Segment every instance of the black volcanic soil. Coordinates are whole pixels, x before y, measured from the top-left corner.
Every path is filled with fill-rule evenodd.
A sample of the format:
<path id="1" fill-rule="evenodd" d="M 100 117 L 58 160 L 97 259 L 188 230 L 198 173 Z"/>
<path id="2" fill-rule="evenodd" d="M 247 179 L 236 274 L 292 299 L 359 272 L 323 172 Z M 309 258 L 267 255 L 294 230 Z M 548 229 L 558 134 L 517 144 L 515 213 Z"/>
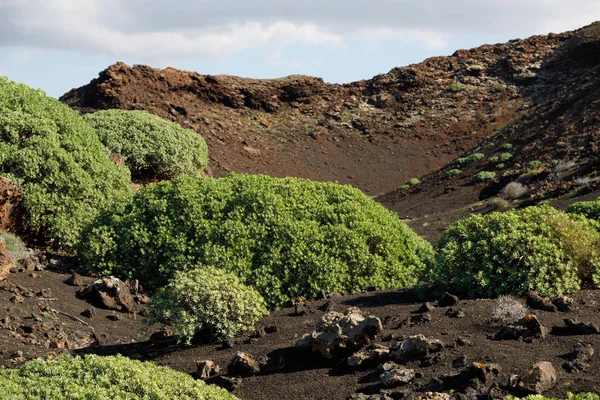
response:
<path id="1" fill-rule="evenodd" d="M 600 392 L 596 371 L 600 368 L 600 356 L 592 357 L 588 372 L 572 374 L 562 369 L 563 356 L 571 351 L 571 346 L 579 342 L 590 343 L 597 351 L 600 347 L 600 335 L 561 335 L 559 330 L 543 339 L 529 344 L 522 341 L 493 341 L 487 337 L 499 329 L 490 319 L 496 300 L 461 301 L 454 309 L 460 308 L 465 314 L 465 318 L 451 318 L 445 315 L 449 307 L 437 308 L 430 312 L 431 321 L 418 325 L 397 328 L 399 323 L 414 313 L 422 303 L 410 289 L 363 293 L 313 302 L 307 315 L 296 316 L 292 308 L 281 309 L 264 318 L 257 327 L 277 326 L 277 332 L 248 342 L 249 335 L 240 336 L 232 349 L 222 349 L 221 345 L 196 343 L 190 346 L 180 345 L 171 340 L 148 341 L 148 332 L 142 332 L 142 316 L 97 309 L 93 319 L 80 316 L 81 312 L 91 306 L 75 297 L 76 288 L 63 283 L 68 274 L 47 270 L 36 273 L 40 276 L 32 279 L 28 273 L 11 273 L 0 294 L 0 319 L 16 321 L 14 330 L 0 324 L 0 364 L 10 367 L 17 366 L 26 359 L 47 354 L 69 353 L 73 354 L 94 353 L 103 355 L 120 354 L 133 358 L 152 361 L 194 375 L 196 360 L 210 359 L 225 367 L 237 351 L 245 351 L 256 357 L 265 356 L 286 364 L 281 370 L 242 379 L 234 393 L 242 399 L 343 399 L 356 392 L 375 393 L 381 390 L 374 367 L 353 371 L 341 364 L 335 365 L 294 347 L 295 340 L 311 331 L 329 301 L 331 310 L 343 311 L 350 307 L 359 307 L 365 314 L 372 314 L 384 320 L 384 332 L 378 336 L 377 342 L 389 346 L 406 337 L 417 334 L 442 341 L 446 347 L 439 362 L 429 367 L 421 367 L 417 361 L 407 365 L 424 375 L 408 386 L 393 389 L 398 392 L 411 388 L 420 394 L 432 378 L 461 371 L 451 366 L 454 359 L 465 355 L 468 364 L 475 362 L 500 364 L 502 371 L 495 381 L 502 387 L 506 385 L 511 374 L 524 375 L 532 364 L 539 361 L 550 361 L 558 371 L 558 385 L 547 394 L 562 397 L 568 392 L 591 391 Z M 600 324 L 600 291 L 585 290 L 575 295 L 576 307 L 572 312 L 549 312 L 534 310 L 543 325 L 550 329 L 564 326 L 563 319 L 568 318 Z M 50 287 L 53 300 L 41 300 L 36 296 L 27 298 L 20 304 L 11 303 L 9 288 L 16 285 L 36 291 Z M 44 342 L 49 331 L 50 336 L 59 329 L 66 334 L 71 348 L 45 348 Z M 78 338 L 91 336 L 95 340 L 88 348 L 75 349 Z M 81 319 L 82 323 L 63 314 L 40 311 L 46 304 L 50 308 Z M 40 344 L 31 344 L 27 339 L 31 326 Z M 48 332 L 43 332 L 34 322 L 39 319 L 48 323 Z M 119 314 L 120 320 L 111 322 L 106 316 Z M 13 362 L 17 350 L 23 352 L 23 358 Z M 459 337 L 471 343 L 466 345 L 456 344 Z"/>

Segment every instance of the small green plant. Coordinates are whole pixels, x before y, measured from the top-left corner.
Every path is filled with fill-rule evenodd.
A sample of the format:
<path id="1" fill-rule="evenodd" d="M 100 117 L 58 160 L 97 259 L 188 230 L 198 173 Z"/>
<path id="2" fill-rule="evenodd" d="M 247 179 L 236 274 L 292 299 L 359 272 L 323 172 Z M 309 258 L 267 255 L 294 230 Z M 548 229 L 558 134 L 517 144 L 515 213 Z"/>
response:
<path id="1" fill-rule="evenodd" d="M 384 288 L 404 287 L 416 283 L 418 274 L 432 255 L 432 247 L 392 213 L 357 189 L 332 183 L 318 182 L 294 178 L 276 178 L 259 175 L 232 175 L 218 179 L 198 179 L 182 177 L 149 185 L 138 192 L 131 201 L 112 211 L 99 216 L 86 230 L 79 249 L 83 270 L 104 274 L 112 274 L 126 279 L 137 278 L 149 288 L 158 288 L 166 284 L 177 271 L 185 271 L 195 264 L 217 266 L 235 274 L 246 284 L 258 290 L 271 308 L 279 307 L 283 302 L 301 297 L 314 298 L 320 291 L 347 293 L 360 291 L 369 286 Z"/>
<path id="2" fill-rule="evenodd" d="M 509 150 L 513 148 L 513 145 L 510 143 L 506 143 L 502 145 L 502 149 Z"/>
<path id="3" fill-rule="evenodd" d="M 239 332 L 250 330 L 267 312 L 266 304 L 262 296 L 256 291 L 240 282 L 239 278 L 231 273 L 212 267 L 200 266 L 186 272 L 178 271 L 166 287 L 160 289 L 153 297 L 149 305 L 149 313 L 148 324 L 161 323 L 173 326 L 175 336 L 189 343 L 195 334 L 205 331 L 212 339 L 220 341 L 231 338 Z"/>
<path id="4" fill-rule="evenodd" d="M 518 182 L 509 182 L 502 190 L 500 196 L 503 198 L 508 200 L 517 199 L 523 196 L 528 193 L 528 188 L 524 185 Z"/>
<path id="5" fill-rule="evenodd" d="M 502 155 L 500 157 L 500 161 L 505 162 L 509 161 L 513 156 L 511 153 L 502 153 Z"/>
<path id="6" fill-rule="evenodd" d="M 495 172 L 487 171 L 481 171 L 472 176 L 472 181 L 475 182 L 483 182 L 495 179 L 496 175 Z"/>
<path id="7" fill-rule="evenodd" d="M 456 159 L 453 163 L 453 164 L 458 165 L 467 165 L 477 161 L 479 161 L 485 158 L 485 155 L 482 153 L 475 153 L 468 156 Z"/>
<path id="8" fill-rule="evenodd" d="M 21 238 L 13 234 L 8 232 L 0 231 L 0 237 L 4 239 L 6 249 L 10 257 L 15 261 L 17 261 L 26 258 L 30 253 L 30 252 Z"/>
<path id="9" fill-rule="evenodd" d="M 18 369 L 0 369 L 0 391 L 3 399 L 18 400 L 45 399 L 61 400 L 84 399 L 126 399 L 130 400 L 159 399 L 170 399 L 193 400 L 200 399 L 223 400 L 233 400 L 238 399 L 224 389 L 193 378 L 189 375 L 166 367 L 161 367 L 149 362 L 143 362 L 120 356 L 103 357 L 95 355 L 87 355 L 83 357 L 73 357 L 65 355 L 50 361 L 33 360 L 26 363 Z"/>
<path id="10" fill-rule="evenodd" d="M 460 92 L 465 90 L 466 89 L 465 86 L 464 86 L 459 83 L 453 83 L 449 88 L 450 91 L 455 92 Z"/>
<path id="11" fill-rule="evenodd" d="M 98 111 L 84 116 L 85 120 L 94 128 L 103 144 L 113 153 L 119 154 L 125 157 L 125 163 L 130 169 L 135 178 L 169 179 L 182 174 L 193 176 L 201 176 L 208 161 L 207 146 L 203 138 L 194 131 L 183 128 L 176 123 L 168 121 L 145 111 L 115 110 Z"/>
<path id="12" fill-rule="evenodd" d="M 509 204 L 507 200 L 506 200 L 502 198 L 496 197 L 491 200 L 490 200 L 489 204 L 491 205 L 494 210 L 502 210 L 508 208 Z"/>
<path id="13" fill-rule="evenodd" d="M 600 395 L 593 393 L 580 393 L 578 394 L 568 393 L 565 400 L 600 400 Z M 521 398 L 510 396 L 507 397 L 508 400 L 560 400 L 562 399 L 546 397 L 542 395 L 528 395 L 528 396 Z"/>
<path id="14" fill-rule="evenodd" d="M 559 141 L 560 142 L 556 142 L 555 146 L 559 148 L 563 148 L 567 147 L 567 144 L 565 142 Z"/>
<path id="15" fill-rule="evenodd" d="M 537 206 L 518 211 L 496 212 L 485 215 L 473 215 L 447 229 L 437 247 L 437 255 L 429 276 L 440 288 L 474 297 L 496 297 L 502 295 L 519 296 L 528 291 L 536 291 L 542 295 L 547 296 L 573 292 L 579 289 L 581 281 L 597 281 L 600 262 L 600 234 L 595 228 L 595 224 L 583 218 L 572 218 L 567 214 L 547 206 Z"/>
<path id="16" fill-rule="evenodd" d="M 592 201 L 580 202 L 574 203 L 568 206 L 566 210 L 568 214 L 576 214 L 585 216 L 587 218 L 600 222 L 600 198 L 596 198 L 598 199 Z"/>
<path id="17" fill-rule="evenodd" d="M 557 166 L 559 164 L 559 160 L 553 159 L 551 162 L 552 166 Z"/>
<path id="18" fill-rule="evenodd" d="M 505 164 L 503 163 L 498 163 L 500 164 L 496 164 L 495 169 L 500 170 L 504 169 L 505 168 Z"/>
<path id="19" fill-rule="evenodd" d="M 450 170 L 446 172 L 446 178 L 450 179 L 451 178 L 455 177 L 461 174 L 462 171 L 459 169 L 450 169 Z"/>
<path id="20" fill-rule="evenodd" d="M 489 162 L 494 164 L 498 162 L 499 161 L 499 157 L 498 156 L 494 156 L 489 158 Z"/>
<path id="21" fill-rule="evenodd" d="M 99 140 L 93 129 L 76 112 L 57 100 L 47 96 L 41 91 L 11 81 L 0 76 L 0 170 L 2 174 L 22 186 L 24 191 L 24 206 L 27 212 L 27 227 L 31 235 L 44 238 L 52 247 L 69 251 L 77 241 L 81 230 L 98 212 L 126 199 L 131 194 L 129 170 L 124 166 L 117 166 L 110 161 L 108 152 Z"/>
<path id="22" fill-rule="evenodd" d="M 534 161 L 529 161 L 526 165 L 527 169 L 531 170 L 535 170 L 540 168 L 542 164 L 542 162 L 538 160 L 532 160 Z"/>
<path id="23" fill-rule="evenodd" d="M 406 184 L 403 184 L 405 185 L 401 185 L 400 188 L 399 186 L 397 190 L 400 191 L 406 190 L 406 189 L 410 188 L 410 185 Z"/>
<path id="24" fill-rule="evenodd" d="M 411 178 L 405 182 L 405 185 L 412 186 L 416 185 L 420 183 L 420 180 L 417 178 Z"/>
<path id="25" fill-rule="evenodd" d="M 523 166 L 519 163 L 516 163 L 512 166 L 516 169 L 519 169 Z"/>

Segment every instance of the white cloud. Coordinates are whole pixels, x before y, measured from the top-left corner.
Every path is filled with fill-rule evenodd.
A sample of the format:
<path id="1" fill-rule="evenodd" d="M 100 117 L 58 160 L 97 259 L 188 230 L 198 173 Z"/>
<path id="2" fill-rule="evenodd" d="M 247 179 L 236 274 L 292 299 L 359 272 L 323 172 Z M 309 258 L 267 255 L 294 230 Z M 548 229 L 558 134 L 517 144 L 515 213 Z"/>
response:
<path id="1" fill-rule="evenodd" d="M 0 0 L 0 46 L 19 46 L 69 50 L 81 53 L 96 53 L 114 56 L 153 57 L 189 57 L 220 58 L 244 49 L 271 44 L 279 48 L 295 44 L 322 46 L 344 46 L 348 38 L 358 39 L 372 46 L 389 39 L 415 43 L 430 49 L 445 48 L 454 35 L 532 34 L 571 29 L 591 22 L 590 18 L 600 14 L 600 1 L 594 0 L 382 0 L 133 0 Z"/>

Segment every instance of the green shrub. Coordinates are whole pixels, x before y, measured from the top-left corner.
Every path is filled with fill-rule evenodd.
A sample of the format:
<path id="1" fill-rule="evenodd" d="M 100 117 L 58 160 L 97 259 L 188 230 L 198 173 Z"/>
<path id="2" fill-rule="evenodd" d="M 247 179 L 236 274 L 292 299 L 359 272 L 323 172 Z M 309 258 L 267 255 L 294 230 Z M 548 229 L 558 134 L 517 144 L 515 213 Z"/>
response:
<path id="1" fill-rule="evenodd" d="M 501 170 L 505 168 L 505 164 L 503 163 L 498 163 L 500 164 L 496 164 L 495 167 L 497 170 Z"/>
<path id="2" fill-rule="evenodd" d="M 580 393 L 578 394 L 568 393 L 565 400 L 600 400 L 600 396 L 595 393 Z M 560 400 L 557 398 L 545 397 L 542 395 L 530 395 L 521 399 L 524 400 Z M 506 397 L 510 400 L 519 400 L 519 398 L 511 396 Z"/>
<path id="3" fill-rule="evenodd" d="M 418 236 L 392 213 L 358 190 L 348 186 L 291 178 L 281 179 L 258 175 L 254 176 L 234 174 L 222 179 L 196 179 L 180 177 L 172 181 L 151 184 L 137 193 L 132 202 L 113 212 L 102 215 L 86 230 L 79 252 L 85 269 L 126 278 L 136 277 L 150 287 L 161 287 L 178 270 L 185 270 L 195 264 L 212 265 L 231 271 L 263 295 L 270 307 L 280 306 L 282 302 L 302 296 L 312 298 L 321 291 L 356 292 L 371 286 L 382 288 L 404 287 L 416 283 L 418 273 L 432 254 L 431 246 Z"/>
<path id="4" fill-rule="evenodd" d="M 68 248 L 74 245 L 83 226 L 87 224 L 99 210 L 106 208 L 113 202 L 124 200 L 130 193 L 128 168 L 114 165 L 108 158 L 108 153 L 94 132 L 78 114 L 57 100 L 47 96 L 42 92 L 0 76 L 0 174 L 8 177 L 24 187 L 24 203 L 28 216 L 27 224 L 31 233 L 45 237 L 56 248 Z"/>
<path id="5" fill-rule="evenodd" d="M 416 185 L 420 183 L 420 180 L 417 178 L 411 178 L 405 182 L 405 185 L 412 186 Z"/>
<path id="6" fill-rule="evenodd" d="M 571 219 L 568 214 L 546 206 L 537 206 L 518 211 L 496 212 L 485 215 L 474 215 L 450 227 L 439 241 L 434 266 L 429 270 L 431 280 L 445 289 L 475 297 L 494 297 L 502 295 L 519 296 L 530 290 L 536 291 L 542 295 L 555 295 L 579 290 L 581 280 L 597 280 L 598 274 L 597 269 L 600 264 L 600 235 L 594 228 L 593 223 L 582 218 Z"/>
<path id="7" fill-rule="evenodd" d="M 125 163 L 130 169 L 134 177 L 169 179 L 182 174 L 192 176 L 201 176 L 208 161 L 207 146 L 203 138 L 194 131 L 183 128 L 176 123 L 168 121 L 145 111 L 105 110 L 83 116 L 85 120 L 95 129 L 101 141 L 111 152 L 119 154 L 125 157 Z"/>
<path id="8" fill-rule="evenodd" d="M 513 145 L 510 143 L 506 143 L 502 145 L 502 149 L 509 150 L 513 148 Z"/>
<path id="9" fill-rule="evenodd" d="M 492 156 L 494 157 L 490 157 L 489 160 L 490 163 L 494 163 L 494 164 L 498 162 L 499 161 L 499 157 L 497 156 Z"/>
<path id="10" fill-rule="evenodd" d="M 458 83 L 454 83 L 449 87 L 450 91 L 455 92 L 460 92 L 465 90 L 466 88 L 462 85 Z"/>
<path id="11" fill-rule="evenodd" d="M 175 335 L 179 338 L 189 342 L 196 333 L 201 332 L 208 333 L 214 340 L 224 340 L 232 337 L 239 332 L 250 330 L 267 312 L 266 304 L 262 296 L 256 291 L 240 282 L 238 277 L 226 271 L 212 267 L 203 266 L 185 272 L 181 271 L 176 272 L 173 278 L 166 287 L 162 288 L 153 296 L 149 306 L 149 323 L 163 323 L 173 326 Z"/>
<path id="12" fill-rule="evenodd" d="M 565 142 L 559 141 L 560 142 L 556 142 L 555 146 L 559 148 L 563 148 L 567 147 L 567 144 Z"/>
<path id="13" fill-rule="evenodd" d="M 595 199 L 597 200 L 590 201 L 573 203 L 567 207 L 566 212 L 570 214 L 577 214 L 582 215 L 586 217 L 600 222 L 600 198 Z"/>
<path id="14" fill-rule="evenodd" d="M 529 162 L 526 165 L 527 169 L 534 170 L 541 168 L 542 162 L 538 160 L 534 160 Z"/>
<path id="15" fill-rule="evenodd" d="M 458 165 L 467 165 L 477 161 L 479 161 L 485 158 L 485 155 L 482 153 L 475 153 L 468 156 L 456 159 L 453 163 L 453 164 Z"/>
<path id="16" fill-rule="evenodd" d="M 502 153 L 500 157 L 500 161 L 505 162 L 511 159 L 514 156 L 510 153 Z"/>
<path id="17" fill-rule="evenodd" d="M 488 181 L 494 179 L 496 175 L 495 172 L 485 171 L 481 171 L 472 176 L 473 183 L 474 182 L 483 182 Z"/>
<path id="18" fill-rule="evenodd" d="M 410 188 L 410 185 L 406 184 L 403 184 L 405 185 L 401 185 L 400 188 L 399 186 L 397 190 L 401 191 Z"/>
<path id="19" fill-rule="evenodd" d="M 462 171 L 459 169 L 451 169 L 445 173 L 447 178 L 452 178 L 461 174 Z"/>
<path id="20" fill-rule="evenodd" d="M 199 399 L 224 400 L 235 400 L 236 398 L 224 389 L 193 379 L 190 375 L 175 371 L 169 368 L 157 366 L 149 362 L 142 362 L 119 356 L 103 357 L 95 355 L 80 357 L 62 356 L 55 360 L 45 362 L 40 360 L 29 361 L 18 369 L 0 369 L 0 391 L 3 399 L 18 400 L 49 399 L 56 400 L 93 399 L 139 400 L 152 399 L 158 400 L 179 399 L 195 400 Z"/>

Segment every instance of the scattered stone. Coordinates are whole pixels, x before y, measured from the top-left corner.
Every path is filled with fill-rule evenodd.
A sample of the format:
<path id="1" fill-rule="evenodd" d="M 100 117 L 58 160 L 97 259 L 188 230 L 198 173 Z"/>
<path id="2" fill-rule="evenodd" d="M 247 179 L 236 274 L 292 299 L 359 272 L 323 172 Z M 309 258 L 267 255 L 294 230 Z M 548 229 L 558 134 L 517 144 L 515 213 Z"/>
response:
<path id="1" fill-rule="evenodd" d="M 233 339 L 230 339 L 223 341 L 221 349 L 230 349 L 234 347 L 235 345 L 235 340 Z"/>
<path id="2" fill-rule="evenodd" d="M 512 325 L 502 327 L 495 335 L 491 335 L 493 340 L 517 340 L 522 339 L 522 340 L 530 343 L 535 339 L 542 339 L 546 337 L 548 332 L 546 328 L 542 325 L 537 317 L 533 314 L 526 314 L 523 318 Z"/>
<path id="3" fill-rule="evenodd" d="M 112 321 L 117 321 L 121 319 L 121 317 L 115 314 L 111 314 L 111 315 L 106 316 L 106 318 Z"/>
<path id="4" fill-rule="evenodd" d="M 380 380 L 382 384 L 386 387 L 392 387 L 404 384 L 406 384 L 415 379 L 415 373 L 413 369 L 397 368 L 384 373 L 380 376 Z"/>
<path id="5" fill-rule="evenodd" d="M 446 292 L 438 302 L 437 306 L 440 307 L 449 307 L 458 305 L 460 300 L 458 297 L 447 292 Z"/>
<path id="6" fill-rule="evenodd" d="M 171 339 L 174 335 L 174 333 L 171 327 L 164 326 L 161 330 L 160 330 L 151 334 L 149 339 L 152 341 L 161 341 Z"/>
<path id="7" fill-rule="evenodd" d="M 35 294 L 39 297 L 46 298 L 50 298 L 52 297 L 52 293 L 50 288 L 45 288 L 47 289 L 42 289 L 38 292 Z"/>
<path id="8" fill-rule="evenodd" d="M 35 273 L 31 273 L 29 276 L 34 279 L 39 278 L 39 275 Z"/>
<path id="9" fill-rule="evenodd" d="M 111 276 L 109 277 L 98 280 L 92 284 L 82 289 L 78 293 L 79 296 L 90 301 L 100 307 L 117 311 L 130 312 L 134 311 L 135 307 L 133 297 L 129 288 L 126 284 L 117 278 Z"/>
<path id="10" fill-rule="evenodd" d="M 461 309 L 455 309 L 449 308 L 445 313 L 445 315 L 451 318 L 463 318 L 466 316 L 463 310 Z"/>
<path id="11" fill-rule="evenodd" d="M 39 260 L 39 258 L 35 255 L 31 254 L 26 257 L 22 259 L 17 262 L 18 266 L 20 272 L 29 272 L 40 271 L 44 269 Z"/>
<path id="12" fill-rule="evenodd" d="M 219 374 L 220 368 L 214 361 L 210 360 L 201 360 L 196 362 L 197 372 L 199 378 L 205 380 L 210 378 Z"/>
<path id="13" fill-rule="evenodd" d="M 9 255 L 7 250 L 6 250 L 4 238 L 0 237 L 0 281 L 5 280 L 8 276 L 11 270 L 14 265 L 14 263 L 12 259 Z"/>
<path id="14" fill-rule="evenodd" d="M 266 327 L 264 328 L 266 333 L 269 334 L 277 333 L 278 331 L 278 327 L 274 325 L 272 326 Z"/>
<path id="15" fill-rule="evenodd" d="M 563 319 L 566 326 L 566 331 L 571 334 L 576 335 L 587 335 L 596 334 L 600 333 L 598 326 L 593 323 L 576 322 L 574 319 Z"/>
<path id="16" fill-rule="evenodd" d="M 394 362 L 389 361 L 379 365 L 377 370 L 378 370 L 379 373 L 382 374 L 385 372 L 391 371 L 391 370 L 400 368 L 399 365 Z"/>
<path id="17" fill-rule="evenodd" d="M 473 343 L 469 340 L 463 337 L 458 337 L 456 340 L 457 345 L 461 346 L 462 347 L 467 346 L 471 346 Z"/>
<path id="18" fill-rule="evenodd" d="M 427 313 L 432 311 L 436 308 L 434 304 L 430 302 L 427 302 L 422 305 L 419 308 L 416 312 L 417 313 Z"/>
<path id="19" fill-rule="evenodd" d="M 566 296 L 558 296 L 554 298 L 553 297 L 552 302 L 560 312 L 569 312 L 573 310 L 575 305 L 575 301 L 571 298 Z"/>
<path id="20" fill-rule="evenodd" d="M 380 318 L 373 316 L 364 317 L 359 308 L 348 308 L 344 314 L 332 311 L 324 315 L 316 324 L 316 330 L 309 334 L 307 334 L 297 341 L 296 346 L 300 348 L 310 349 L 328 359 L 337 358 L 352 351 L 362 348 L 369 344 L 383 328 Z"/>
<path id="21" fill-rule="evenodd" d="M 144 294 L 139 293 L 135 295 L 134 298 L 135 303 L 140 304 L 146 304 L 150 302 L 150 297 Z"/>
<path id="22" fill-rule="evenodd" d="M 520 389 L 530 393 L 540 394 L 554 387 L 557 382 L 557 374 L 555 368 L 550 362 L 538 362 L 532 366 L 525 377 L 519 382 L 518 386 Z"/>
<path id="23" fill-rule="evenodd" d="M 260 365 L 250 354 L 242 352 L 237 352 L 233 358 L 228 366 L 228 373 L 235 375 L 246 376 L 258 374 L 260 371 Z"/>
<path id="24" fill-rule="evenodd" d="M 460 369 L 465 367 L 467 361 L 467 357 L 464 355 L 457 357 L 456 359 L 452 361 L 452 368 Z"/>
<path id="25" fill-rule="evenodd" d="M 95 314 L 95 309 L 91 308 L 90 308 L 81 312 L 80 315 L 81 315 L 87 318 L 92 319 L 94 318 Z"/>
<path id="26" fill-rule="evenodd" d="M 584 372 L 590 368 L 590 366 L 587 362 L 594 354 L 594 349 L 591 344 L 585 344 L 579 343 L 574 345 L 571 352 L 564 357 L 570 360 L 563 364 L 563 368 L 570 373 L 577 373 Z"/>
<path id="27" fill-rule="evenodd" d="M 484 386 L 490 383 L 500 375 L 501 371 L 501 367 L 497 364 L 486 364 L 479 362 L 475 362 L 465 367 L 461 372 L 455 374 L 445 375 L 440 378 L 441 385 L 438 385 L 436 391 L 444 391 L 451 390 L 462 391 L 464 392 L 466 388 L 474 389 L 477 396 L 477 392 L 484 394 L 487 390 Z"/>
<path id="28" fill-rule="evenodd" d="M 535 293 L 529 293 L 527 296 L 526 303 L 530 308 L 550 312 L 555 312 L 559 309 L 552 302 L 549 298 L 544 298 Z"/>
<path id="29" fill-rule="evenodd" d="M 10 297 L 9 301 L 10 301 L 15 304 L 23 303 L 25 299 L 24 298 L 21 294 L 17 293 L 15 293 Z"/>
<path id="30" fill-rule="evenodd" d="M 392 348 L 390 352 L 390 356 L 394 361 L 403 362 L 423 358 L 431 354 L 442 351 L 444 346 L 441 341 L 428 339 L 421 335 L 412 336 Z"/>
<path id="31" fill-rule="evenodd" d="M 348 366 L 352 368 L 357 368 L 366 364 L 379 363 L 386 360 L 389 355 L 389 348 L 381 345 L 376 345 L 372 348 L 355 353 L 346 360 Z"/>
<path id="32" fill-rule="evenodd" d="M 82 276 L 76 273 L 73 273 L 70 277 L 65 280 L 64 283 L 73 286 L 82 286 L 85 284 L 84 280 Z"/>
<path id="33" fill-rule="evenodd" d="M 262 338 L 266 336 L 266 332 L 264 328 L 259 328 L 255 330 L 250 334 L 251 339 L 252 338 L 256 338 L 254 339 L 261 338 Z"/>

